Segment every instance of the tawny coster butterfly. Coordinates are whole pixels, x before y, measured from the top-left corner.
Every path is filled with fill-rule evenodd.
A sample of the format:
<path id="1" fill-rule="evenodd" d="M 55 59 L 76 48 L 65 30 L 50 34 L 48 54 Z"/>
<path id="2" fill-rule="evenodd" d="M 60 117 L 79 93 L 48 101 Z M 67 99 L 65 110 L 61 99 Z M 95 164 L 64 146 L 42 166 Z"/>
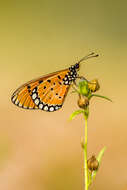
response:
<path id="1" fill-rule="evenodd" d="M 96 57 L 99 55 L 92 53 L 84 57 L 79 61 L 77 63 L 66 69 L 49 74 L 30 81 L 19 87 L 13 94 L 11 98 L 12 102 L 19 107 L 27 109 L 40 109 L 45 111 L 52 112 L 58 110 L 62 107 L 63 104 L 68 91 L 71 84 L 75 84 L 75 79 L 80 78 L 77 73 L 80 67 L 80 63 L 85 60 L 89 58 Z"/>

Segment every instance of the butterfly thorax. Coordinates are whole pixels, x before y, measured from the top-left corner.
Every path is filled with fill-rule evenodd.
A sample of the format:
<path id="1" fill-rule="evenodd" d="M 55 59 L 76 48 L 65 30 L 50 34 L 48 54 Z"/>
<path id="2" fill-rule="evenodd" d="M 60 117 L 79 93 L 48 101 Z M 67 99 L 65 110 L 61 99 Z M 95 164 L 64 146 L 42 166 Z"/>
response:
<path id="1" fill-rule="evenodd" d="M 71 65 L 73 66 L 69 67 L 69 71 L 65 76 L 63 80 L 65 85 L 69 85 L 74 81 L 76 80 L 77 76 L 77 71 L 79 68 L 79 64 L 74 64 L 76 65 Z"/>

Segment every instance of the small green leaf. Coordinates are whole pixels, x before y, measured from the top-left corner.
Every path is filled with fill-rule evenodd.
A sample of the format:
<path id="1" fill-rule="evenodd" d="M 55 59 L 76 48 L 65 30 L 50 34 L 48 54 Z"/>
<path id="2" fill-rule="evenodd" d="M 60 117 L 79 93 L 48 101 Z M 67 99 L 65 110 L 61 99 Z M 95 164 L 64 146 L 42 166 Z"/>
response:
<path id="1" fill-rule="evenodd" d="M 102 157 L 106 149 L 106 147 L 104 147 L 99 153 L 97 157 L 98 163 L 99 161 L 99 165 L 100 165 Z"/>
<path id="2" fill-rule="evenodd" d="M 109 98 L 105 96 L 102 96 L 97 94 L 93 94 L 89 96 L 89 99 L 93 97 L 94 96 L 102 98 L 107 100 L 111 102 L 113 101 Z"/>
<path id="3" fill-rule="evenodd" d="M 71 120 L 76 116 L 79 114 L 84 113 L 84 110 L 77 110 L 71 114 L 69 119 Z"/>

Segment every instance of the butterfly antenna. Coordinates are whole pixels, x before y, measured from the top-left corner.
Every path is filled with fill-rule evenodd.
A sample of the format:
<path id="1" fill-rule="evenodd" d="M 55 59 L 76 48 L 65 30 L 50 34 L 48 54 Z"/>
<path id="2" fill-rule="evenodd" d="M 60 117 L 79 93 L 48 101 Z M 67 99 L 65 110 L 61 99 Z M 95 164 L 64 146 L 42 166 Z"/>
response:
<path id="1" fill-rule="evenodd" d="M 100 54 L 96 54 L 93 52 L 89 54 L 83 57 L 83 58 L 78 61 L 78 65 L 79 64 L 85 60 L 90 59 L 88 58 L 98 57 L 99 55 Z"/>

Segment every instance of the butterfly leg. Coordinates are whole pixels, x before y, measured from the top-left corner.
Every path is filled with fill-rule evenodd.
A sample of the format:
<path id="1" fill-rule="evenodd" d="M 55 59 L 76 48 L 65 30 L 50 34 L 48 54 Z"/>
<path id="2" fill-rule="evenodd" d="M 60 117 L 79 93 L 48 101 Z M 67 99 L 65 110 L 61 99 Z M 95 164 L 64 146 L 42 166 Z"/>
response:
<path id="1" fill-rule="evenodd" d="M 93 84 L 95 83 L 88 80 L 84 77 L 82 76 L 78 76 L 75 78 L 79 78 L 79 79 L 87 81 L 89 84 Z M 77 84 L 76 83 L 76 85 L 77 85 Z"/>
<path id="2" fill-rule="evenodd" d="M 87 81 L 89 83 L 91 82 L 89 81 L 83 76 L 78 76 L 75 78 L 79 78 L 79 79 Z"/>
<path id="3" fill-rule="evenodd" d="M 76 83 L 76 82 L 72 84 L 73 91 L 71 92 L 74 93 L 76 92 L 79 93 L 78 86 Z"/>

